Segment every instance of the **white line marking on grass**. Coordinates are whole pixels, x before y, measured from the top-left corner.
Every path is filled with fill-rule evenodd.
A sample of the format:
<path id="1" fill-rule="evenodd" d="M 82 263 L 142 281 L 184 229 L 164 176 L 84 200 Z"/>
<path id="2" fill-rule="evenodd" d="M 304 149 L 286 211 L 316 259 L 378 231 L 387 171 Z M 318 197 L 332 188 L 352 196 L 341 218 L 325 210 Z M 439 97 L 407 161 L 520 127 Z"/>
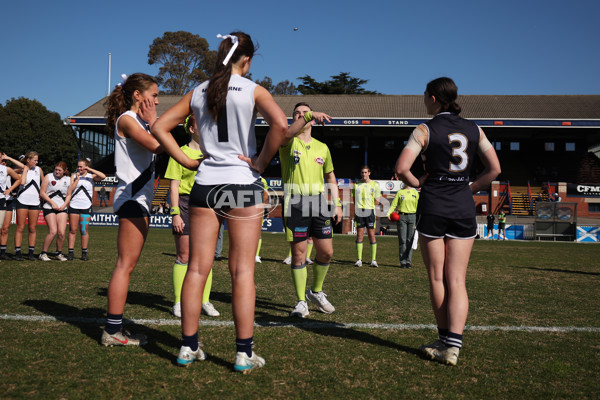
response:
<path id="1" fill-rule="evenodd" d="M 282 322 L 258 321 L 254 326 L 261 327 L 293 327 L 313 329 L 377 329 L 400 330 L 421 330 L 426 329 L 435 330 L 436 326 L 432 324 L 386 324 L 364 323 L 344 323 L 309 321 Z M 473 331 L 540 332 L 555 332 L 559 333 L 578 332 L 595 332 L 600 333 L 600 327 L 552 326 L 547 327 L 539 326 L 475 326 L 467 325 L 464 330 Z M 102 325 L 106 322 L 105 318 L 100 318 L 69 316 L 14 315 L 0 314 L 0 320 L 6 320 L 36 322 L 52 322 L 85 323 Z M 141 325 L 172 326 L 181 324 L 180 319 L 125 319 L 124 323 L 133 323 Z M 228 327 L 234 325 L 233 321 L 207 320 L 200 320 L 200 326 L 219 326 Z"/>

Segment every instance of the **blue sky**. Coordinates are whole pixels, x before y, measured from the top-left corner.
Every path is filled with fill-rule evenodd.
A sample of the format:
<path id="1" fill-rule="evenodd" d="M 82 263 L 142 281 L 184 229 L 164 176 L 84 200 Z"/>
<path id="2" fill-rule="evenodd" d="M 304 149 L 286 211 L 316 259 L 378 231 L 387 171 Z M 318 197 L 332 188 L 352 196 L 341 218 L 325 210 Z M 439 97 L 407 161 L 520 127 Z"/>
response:
<path id="1" fill-rule="evenodd" d="M 4 1 L 0 18 L 0 104 L 12 98 L 24 97 L 37 99 L 49 109 L 65 117 L 76 114 L 105 96 L 108 89 L 108 53 L 112 53 L 112 86 L 119 82 L 121 73 L 145 72 L 156 75 L 157 67 L 147 65 L 148 47 L 156 37 L 162 36 L 165 31 L 188 31 L 206 38 L 212 49 L 216 49 L 220 40 L 215 35 L 237 30 L 247 31 L 260 46 L 251 70 L 254 78 L 271 77 L 275 83 L 287 79 L 298 85 L 297 78 L 307 74 L 322 82 L 343 71 L 367 81 L 366 89 L 388 94 L 422 94 L 426 82 L 440 76 L 450 76 L 457 82 L 461 94 L 600 94 L 599 63 L 599 33 L 597 26 L 600 5 L 598 1 L 467 1 L 444 2 L 435 0 L 424 2 L 399 0 L 377 1 L 259 1 L 131 1 L 127 0 L 75 1 L 66 0 L 46 1 Z"/>

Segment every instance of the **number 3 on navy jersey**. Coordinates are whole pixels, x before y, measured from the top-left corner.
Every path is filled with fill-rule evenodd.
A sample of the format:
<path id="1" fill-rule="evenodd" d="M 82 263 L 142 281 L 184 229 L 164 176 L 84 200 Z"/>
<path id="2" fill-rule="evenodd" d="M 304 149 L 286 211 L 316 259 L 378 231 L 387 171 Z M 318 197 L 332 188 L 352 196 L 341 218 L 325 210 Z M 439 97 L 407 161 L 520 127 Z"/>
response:
<path id="1" fill-rule="evenodd" d="M 468 146 L 468 141 L 467 137 L 463 134 L 459 133 L 453 133 L 448 136 L 449 140 L 449 143 L 452 148 L 452 153 L 453 157 L 459 158 L 460 162 L 456 164 L 451 162 L 450 163 L 450 172 L 459 172 L 463 171 L 467 168 L 468 164 L 468 155 L 466 154 L 466 150 Z M 458 146 L 453 146 L 453 143 L 458 143 Z"/>

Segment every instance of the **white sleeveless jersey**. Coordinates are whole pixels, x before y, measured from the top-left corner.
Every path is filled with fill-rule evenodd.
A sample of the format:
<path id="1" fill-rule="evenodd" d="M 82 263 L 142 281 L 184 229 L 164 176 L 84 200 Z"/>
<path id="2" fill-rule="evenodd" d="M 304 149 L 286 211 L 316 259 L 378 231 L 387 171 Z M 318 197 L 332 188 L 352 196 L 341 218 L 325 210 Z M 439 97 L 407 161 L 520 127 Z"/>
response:
<path id="1" fill-rule="evenodd" d="M 239 75 L 232 75 L 230 79 L 225 111 L 216 123 L 206 107 L 206 91 L 209 81 L 204 82 L 194 90 L 190 104 L 196 118 L 198 130 L 200 134 L 200 145 L 202 153 L 209 157 L 200 164 L 195 180 L 198 185 L 213 185 L 226 183 L 237 184 L 249 184 L 260 178 L 259 173 L 251 169 L 247 163 L 239 159 L 238 155 L 253 157 L 256 152 L 256 139 L 254 129 L 256 117 L 254 94 L 257 84 Z"/>
<path id="2" fill-rule="evenodd" d="M 135 119 L 142 128 L 150 133 L 146 122 L 137 116 L 137 114 L 131 111 L 127 111 L 118 117 L 114 132 L 115 144 L 115 159 L 116 175 L 119 181 L 114 195 L 113 206 L 114 210 L 118 211 L 121 206 L 126 202 L 130 200 L 136 201 L 141 205 L 149 212 L 154 194 L 154 165 L 155 155 L 140 145 L 133 139 L 119 136 L 117 131 L 118 121 L 123 115 L 127 115 Z"/>
<path id="3" fill-rule="evenodd" d="M 32 206 L 40 206 L 40 184 L 41 178 L 40 171 L 40 167 L 37 166 L 33 169 L 32 169 L 27 172 L 26 183 L 21 190 L 18 195 L 18 201 L 22 204 Z"/>
<path id="4" fill-rule="evenodd" d="M 9 188 L 10 188 L 11 184 L 11 180 L 9 175 L 8 174 L 7 167 L 4 165 L 0 165 L 0 200 L 4 200 L 9 198 L 9 196 L 4 195 L 4 191 Z"/>
<path id="5" fill-rule="evenodd" d="M 87 210 L 92 206 L 92 202 L 94 190 L 94 183 L 92 174 L 88 173 L 84 176 L 81 176 L 77 182 L 76 186 L 73 191 L 71 199 L 69 205 L 72 208 L 80 210 Z"/>
<path id="6" fill-rule="evenodd" d="M 46 193 L 52 200 L 55 203 L 59 206 L 63 205 L 65 201 L 68 189 L 70 185 L 70 177 L 63 175 L 59 180 L 52 172 L 48 177 L 48 185 Z M 50 203 L 44 202 L 43 209 L 52 209 Z"/>

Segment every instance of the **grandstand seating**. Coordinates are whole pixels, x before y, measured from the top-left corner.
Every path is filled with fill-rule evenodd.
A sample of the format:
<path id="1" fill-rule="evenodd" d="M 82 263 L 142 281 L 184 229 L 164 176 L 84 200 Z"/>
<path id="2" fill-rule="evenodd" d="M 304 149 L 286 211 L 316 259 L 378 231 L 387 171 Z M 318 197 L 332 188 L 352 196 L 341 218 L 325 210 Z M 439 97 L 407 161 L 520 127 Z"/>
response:
<path id="1" fill-rule="evenodd" d="M 155 184 L 154 194 L 154 198 L 151 206 L 158 206 L 161 204 L 168 203 L 169 194 L 170 188 L 170 180 L 162 178 L 157 178 Z"/>

